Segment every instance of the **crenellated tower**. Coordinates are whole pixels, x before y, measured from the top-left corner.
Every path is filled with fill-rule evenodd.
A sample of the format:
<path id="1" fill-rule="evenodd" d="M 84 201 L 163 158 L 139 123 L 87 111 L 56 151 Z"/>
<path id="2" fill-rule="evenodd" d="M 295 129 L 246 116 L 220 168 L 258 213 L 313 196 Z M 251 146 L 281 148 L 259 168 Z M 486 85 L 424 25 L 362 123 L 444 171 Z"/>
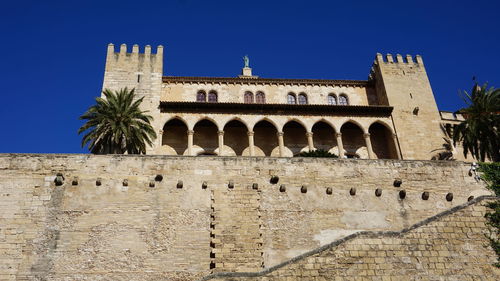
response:
<path id="1" fill-rule="evenodd" d="M 385 60 L 382 54 L 377 54 L 370 74 L 369 79 L 374 80 L 378 97 L 379 103 L 383 105 L 389 105 L 394 107 L 392 117 L 403 159 L 430 159 L 433 154 L 433 150 L 441 148 L 443 143 L 442 133 L 440 129 L 440 116 L 422 58 L 420 55 L 413 57 L 407 54 L 405 58 L 398 53 L 395 58 L 390 54 L 386 55 Z"/>
<path id="2" fill-rule="evenodd" d="M 151 45 L 146 45 L 144 49 L 144 53 L 140 53 L 138 44 L 133 45 L 131 53 L 127 52 L 127 48 L 126 44 L 120 45 L 119 52 L 115 52 L 115 46 L 109 43 L 107 51 L 105 70 L 103 85 L 103 89 L 118 90 L 125 87 L 130 89 L 135 88 L 136 95 L 144 98 L 141 108 L 148 111 L 149 115 L 153 116 L 153 127 L 158 128 L 162 127 L 155 123 L 160 121 L 158 106 L 160 101 L 163 71 L 163 46 L 158 46 L 156 53 L 151 53 Z M 155 143 L 159 142 L 161 138 L 161 133 L 157 131 L 158 137 Z"/>

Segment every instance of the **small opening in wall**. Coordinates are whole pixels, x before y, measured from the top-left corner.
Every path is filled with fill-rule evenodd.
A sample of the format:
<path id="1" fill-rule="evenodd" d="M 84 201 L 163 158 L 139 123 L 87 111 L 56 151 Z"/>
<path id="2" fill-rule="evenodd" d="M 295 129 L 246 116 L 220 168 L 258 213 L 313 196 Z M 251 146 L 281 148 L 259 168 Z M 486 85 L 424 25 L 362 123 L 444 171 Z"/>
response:
<path id="1" fill-rule="evenodd" d="M 141 75 L 137 75 L 137 83 L 140 83 Z"/>
<path id="2" fill-rule="evenodd" d="M 412 93 L 410 93 L 410 98 L 413 99 Z"/>
<path id="3" fill-rule="evenodd" d="M 214 269 L 215 267 L 215 263 L 214 262 L 210 262 L 210 269 Z"/>

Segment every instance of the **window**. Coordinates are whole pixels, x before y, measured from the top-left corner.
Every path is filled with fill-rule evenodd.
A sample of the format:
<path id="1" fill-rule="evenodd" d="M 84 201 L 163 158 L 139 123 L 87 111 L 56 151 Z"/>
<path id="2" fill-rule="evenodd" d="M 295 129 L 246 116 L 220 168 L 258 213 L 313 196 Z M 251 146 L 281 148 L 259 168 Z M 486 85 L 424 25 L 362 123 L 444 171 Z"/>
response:
<path id="1" fill-rule="evenodd" d="M 196 99 L 197 102 L 206 102 L 206 93 L 203 91 L 198 91 Z"/>
<path id="2" fill-rule="evenodd" d="M 328 95 L 327 101 L 329 105 L 335 105 L 337 104 L 337 100 L 335 95 L 333 94 L 329 94 L 331 95 Z"/>
<path id="3" fill-rule="evenodd" d="M 263 104 L 267 103 L 266 102 L 265 99 L 265 95 L 264 93 L 259 91 L 259 92 L 256 93 L 256 103 Z"/>
<path id="4" fill-rule="evenodd" d="M 300 93 L 302 94 L 299 94 L 298 99 L 299 104 L 308 104 L 307 97 L 304 93 Z"/>
<path id="5" fill-rule="evenodd" d="M 215 102 L 219 101 L 217 99 L 217 93 L 214 91 L 210 91 L 208 95 L 208 102 Z"/>
<path id="6" fill-rule="evenodd" d="M 294 93 L 289 93 L 287 96 L 287 103 L 290 104 L 294 104 L 298 103 L 296 101 L 296 97 Z"/>
<path id="7" fill-rule="evenodd" d="M 346 95 L 343 94 L 339 96 L 339 100 L 338 104 L 341 105 L 348 105 L 349 103 L 348 104 L 348 99 Z"/>
<path id="8" fill-rule="evenodd" d="M 244 98 L 244 103 L 253 103 L 254 101 L 254 97 L 252 92 L 247 91 L 246 93 L 245 91 Z"/>

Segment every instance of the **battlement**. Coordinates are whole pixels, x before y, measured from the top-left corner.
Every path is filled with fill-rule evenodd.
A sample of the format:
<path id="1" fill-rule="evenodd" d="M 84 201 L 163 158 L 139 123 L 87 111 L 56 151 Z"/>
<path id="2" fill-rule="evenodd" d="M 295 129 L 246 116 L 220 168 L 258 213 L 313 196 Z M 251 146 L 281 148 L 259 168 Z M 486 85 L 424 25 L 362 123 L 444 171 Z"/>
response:
<path id="1" fill-rule="evenodd" d="M 423 60 L 421 56 L 417 54 L 414 58 L 413 56 L 408 54 L 404 57 L 400 54 L 396 54 L 395 59 L 394 58 L 392 54 L 386 54 L 385 57 L 381 54 L 377 52 L 374 64 L 393 63 L 417 64 L 422 65 L 423 65 Z"/>
<path id="2" fill-rule="evenodd" d="M 130 68 L 130 67 L 137 68 L 140 70 L 150 68 L 151 72 L 162 72 L 163 60 L 163 46 L 159 45 L 156 50 L 156 53 L 152 53 L 150 45 L 145 45 L 143 54 L 140 52 L 139 45 L 134 44 L 130 53 L 128 52 L 126 44 L 121 44 L 117 53 L 114 44 L 110 43 L 107 48 L 106 71 L 117 69 Z"/>

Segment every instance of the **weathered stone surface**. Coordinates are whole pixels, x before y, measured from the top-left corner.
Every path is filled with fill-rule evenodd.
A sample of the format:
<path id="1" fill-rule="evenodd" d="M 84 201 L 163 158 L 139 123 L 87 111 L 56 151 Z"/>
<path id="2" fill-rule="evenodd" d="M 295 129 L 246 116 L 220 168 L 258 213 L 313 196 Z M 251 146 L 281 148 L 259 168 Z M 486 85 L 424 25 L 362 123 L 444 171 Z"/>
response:
<path id="1" fill-rule="evenodd" d="M 214 275 L 207 276 L 201 280 L 249 281 L 254 280 L 270 281 L 277 280 L 340 280 L 500 280 L 500 270 L 493 265 L 496 261 L 496 256 L 486 237 L 487 231 L 484 215 L 486 209 L 483 202 L 475 202 L 470 205 L 462 207 L 457 211 L 452 210 L 413 227 L 399 232 L 361 233 L 353 235 L 272 268 L 256 272 L 225 274 L 230 276 L 225 277 Z"/>
<path id="2" fill-rule="evenodd" d="M 463 203 L 471 196 L 477 196 L 490 193 L 468 173 L 469 165 L 459 162 L 406 161 L 388 160 L 351 160 L 299 158 L 185 157 L 113 155 L 106 156 L 74 155 L 0 154 L 0 280 L 190 280 L 205 276 L 214 271 L 246 271 L 267 268 L 353 233 L 365 230 L 382 231 L 402 229 L 440 212 Z M 402 178 L 407 195 L 405 200 L 400 200 L 393 182 L 395 178 Z M 56 173 L 62 173 L 66 179 L 78 178 L 78 185 L 73 185 L 69 179 L 57 187 L 54 181 Z M 271 175 L 280 175 L 279 183 L 288 186 L 286 192 L 279 192 L 279 186 L 269 183 Z M 165 175 L 152 189 L 148 184 L 159 174 Z M 380 197 L 372 195 L 376 187 L 385 190 Z M 421 194 L 425 191 L 432 193 L 428 200 L 421 200 Z M 350 187 L 357 187 L 356 197 L 348 195 Z M 453 201 L 446 201 L 446 193 L 454 194 Z M 303 194 L 299 188 L 307 184 L 307 194 Z M 227 188 L 229 180 L 234 182 L 234 189 Z M 332 195 L 325 194 L 326 187 L 331 187 Z M 183 188 L 176 188 L 178 181 L 183 181 Z M 101 179 L 101 186 L 96 186 L 96 178 Z M 259 185 L 257 190 L 252 188 L 253 182 Z M 480 216 L 483 208 L 474 214 Z M 122 185 L 126 177 L 128 185 Z"/>

